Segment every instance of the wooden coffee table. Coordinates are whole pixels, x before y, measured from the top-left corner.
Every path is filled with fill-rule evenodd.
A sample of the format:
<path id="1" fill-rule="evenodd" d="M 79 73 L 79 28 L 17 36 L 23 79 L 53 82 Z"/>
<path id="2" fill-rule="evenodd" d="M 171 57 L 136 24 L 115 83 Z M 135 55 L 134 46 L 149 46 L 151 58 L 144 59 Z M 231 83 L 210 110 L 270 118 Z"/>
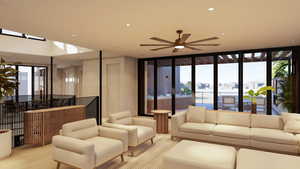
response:
<path id="1" fill-rule="evenodd" d="M 154 115 L 154 119 L 156 120 L 157 126 L 156 124 L 157 128 L 157 133 L 164 133 L 164 134 L 168 133 L 168 114 L 172 112 L 169 110 L 153 110 L 151 111 Z"/>

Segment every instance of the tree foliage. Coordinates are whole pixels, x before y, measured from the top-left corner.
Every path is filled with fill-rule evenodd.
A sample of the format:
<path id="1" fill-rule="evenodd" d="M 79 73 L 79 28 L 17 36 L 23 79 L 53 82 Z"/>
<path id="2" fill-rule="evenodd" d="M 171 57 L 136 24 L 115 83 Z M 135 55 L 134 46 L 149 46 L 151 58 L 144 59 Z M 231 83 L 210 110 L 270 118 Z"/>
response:
<path id="1" fill-rule="evenodd" d="M 1 56 L 0 61 L 0 100 L 5 96 L 10 96 L 14 94 L 14 89 L 16 89 L 18 85 L 18 83 L 15 77 L 16 77 L 17 71 L 13 68 L 9 66 L 6 66 L 5 61 Z"/>
<path id="2" fill-rule="evenodd" d="M 256 98 L 261 95 L 267 95 L 267 91 L 271 91 L 276 90 L 271 86 L 265 86 L 260 88 L 256 91 L 252 90 L 252 89 L 248 91 L 247 92 L 248 95 L 244 96 L 244 99 L 248 99 L 249 100 L 253 103 L 256 103 Z"/>

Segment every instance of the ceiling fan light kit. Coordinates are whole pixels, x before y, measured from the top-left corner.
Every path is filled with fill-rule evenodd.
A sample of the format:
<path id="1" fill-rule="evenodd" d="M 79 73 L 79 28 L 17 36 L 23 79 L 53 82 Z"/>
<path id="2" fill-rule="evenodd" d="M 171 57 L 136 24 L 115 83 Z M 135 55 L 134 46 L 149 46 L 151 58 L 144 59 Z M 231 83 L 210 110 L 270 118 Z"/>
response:
<path id="1" fill-rule="evenodd" d="M 193 50 L 201 50 L 201 49 L 193 47 L 194 46 L 218 46 L 221 44 L 198 44 L 196 43 L 202 42 L 215 40 L 219 39 L 218 37 L 214 37 L 198 40 L 190 42 L 186 42 L 186 40 L 192 35 L 188 33 L 182 34 L 184 30 L 177 30 L 176 32 L 178 35 L 178 39 L 175 40 L 175 42 L 170 41 L 163 39 L 155 37 L 149 38 L 152 40 L 158 41 L 163 43 L 155 44 L 140 44 L 140 46 L 160 46 L 160 48 L 149 49 L 152 51 L 162 50 L 165 49 L 174 48 L 173 51 L 173 53 L 178 52 L 178 51 L 183 49 L 186 48 Z"/>

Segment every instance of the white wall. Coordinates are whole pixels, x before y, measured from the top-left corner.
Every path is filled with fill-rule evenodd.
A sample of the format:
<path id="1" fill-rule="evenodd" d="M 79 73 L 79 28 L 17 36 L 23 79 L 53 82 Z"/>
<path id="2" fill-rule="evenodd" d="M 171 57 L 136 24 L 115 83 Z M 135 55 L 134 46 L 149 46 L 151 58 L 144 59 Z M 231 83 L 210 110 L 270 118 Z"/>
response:
<path id="1" fill-rule="evenodd" d="M 99 61 L 98 59 L 95 59 L 91 60 L 86 60 L 82 62 L 82 90 L 81 92 L 83 97 L 88 96 L 99 96 Z"/>
<path id="2" fill-rule="evenodd" d="M 107 117 L 111 113 L 115 113 L 110 111 L 120 111 L 129 110 L 133 112 L 133 113 L 137 113 L 137 59 L 128 57 L 117 57 L 113 58 L 104 58 L 102 64 L 102 109 L 103 117 Z M 99 94 L 99 59 L 94 59 L 92 60 L 85 60 L 81 63 L 83 63 L 83 69 L 82 96 L 95 96 Z M 120 93 L 109 93 L 120 98 L 113 104 L 108 103 L 109 98 L 108 89 L 111 85 L 117 86 L 114 84 L 109 84 L 108 72 L 108 69 L 110 65 L 117 66 L 121 66 L 118 68 L 119 72 L 113 71 L 109 71 L 114 73 L 118 73 L 118 75 L 113 75 L 120 78 L 119 90 L 114 91 Z M 117 107 L 111 108 L 107 107 L 113 105 Z"/>

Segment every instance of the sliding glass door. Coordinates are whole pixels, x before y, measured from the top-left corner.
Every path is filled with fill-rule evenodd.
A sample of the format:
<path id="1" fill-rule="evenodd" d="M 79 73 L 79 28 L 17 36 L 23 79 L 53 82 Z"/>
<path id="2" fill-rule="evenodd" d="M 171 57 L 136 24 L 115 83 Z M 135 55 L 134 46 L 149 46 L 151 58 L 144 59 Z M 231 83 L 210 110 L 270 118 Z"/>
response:
<path id="1" fill-rule="evenodd" d="M 275 89 L 273 92 L 269 91 L 266 96 L 262 95 L 256 98 L 256 113 L 261 114 L 280 114 L 283 112 L 291 112 L 295 109 L 296 96 L 297 94 L 295 85 L 300 77 L 295 70 L 300 67 L 293 55 L 294 49 L 283 49 L 285 50 L 275 49 L 255 50 L 219 53 L 204 55 L 206 54 L 147 59 L 142 59 L 143 67 L 143 91 L 144 106 L 141 114 L 151 114 L 151 110 L 156 109 L 163 109 L 170 110 L 174 114 L 178 112 L 184 111 L 191 105 L 202 106 L 209 110 L 216 109 L 222 110 L 252 112 L 252 102 L 244 97 L 250 89 L 256 91 L 262 87 L 272 85 Z"/>
<path id="2" fill-rule="evenodd" d="M 192 95 L 192 58 L 190 57 L 186 57 L 188 58 L 183 58 L 175 59 L 175 88 L 176 92 L 175 97 L 175 111 L 178 112 L 182 111 L 187 109 L 189 105 L 193 105 L 194 103 Z"/>
<path id="3" fill-rule="evenodd" d="M 214 108 L 214 64 L 213 66 L 214 61 L 214 57 L 212 56 L 205 56 L 203 57 L 196 57 L 195 60 L 195 102 L 196 106 L 201 106 L 211 110 Z"/>
<path id="4" fill-rule="evenodd" d="M 160 59 L 162 60 L 157 60 L 157 109 L 172 110 L 172 59 Z"/>
<path id="5" fill-rule="evenodd" d="M 279 115 L 283 112 L 292 112 L 294 103 L 293 83 L 293 79 L 295 79 L 295 76 L 293 75 L 292 64 L 292 51 L 288 50 L 286 51 L 278 51 L 272 52 L 272 85 L 275 89 L 272 93 L 272 111 L 271 111 L 273 115 Z"/>
<path id="6" fill-rule="evenodd" d="M 238 101 L 239 95 L 238 97 L 239 82 L 238 75 L 239 71 L 238 64 L 238 57 L 240 57 L 236 54 L 232 55 L 219 55 L 218 58 L 218 109 L 224 110 L 237 111 L 238 111 Z"/>
<path id="7" fill-rule="evenodd" d="M 267 85 L 267 61 L 266 63 L 267 57 L 267 53 L 265 52 L 257 52 L 255 53 L 245 53 L 243 56 L 243 96 L 247 95 L 247 91 L 252 90 L 257 91 L 258 89 Z M 256 112 L 260 114 L 266 114 L 267 102 L 266 96 L 259 96 L 258 98 L 257 96 L 257 101 Z M 246 112 L 251 112 L 251 104 L 250 100 L 246 99 L 243 99 L 243 111 Z"/>

